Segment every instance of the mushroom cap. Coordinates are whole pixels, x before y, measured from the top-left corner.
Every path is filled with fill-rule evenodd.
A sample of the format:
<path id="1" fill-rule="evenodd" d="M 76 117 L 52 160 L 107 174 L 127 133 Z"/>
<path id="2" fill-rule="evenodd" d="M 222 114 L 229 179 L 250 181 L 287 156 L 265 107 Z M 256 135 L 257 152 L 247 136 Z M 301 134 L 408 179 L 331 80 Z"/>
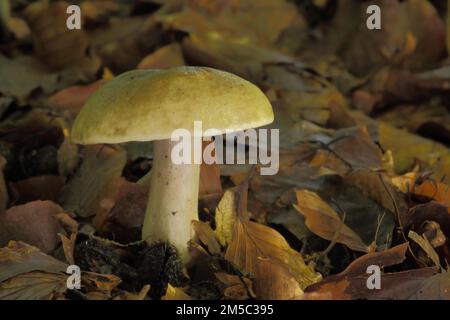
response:
<path id="1" fill-rule="evenodd" d="M 90 96 L 75 120 L 72 130 L 72 137 L 75 142 L 82 144 L 109 143 L 118 143 L 130 141 L 147 141 L 169 139 L 175 129 L 184 128 L 194 135 L 194 121 L 202 121 L 202 130 L 214 128 L 223 133 L 254 128 L 271 123 L 274 118 L 272 107 L 264 93 L 255 85 L 233 74 L 206 67 L 188 67 L 184 66 L 165 70 L 135 70 L 124 73 L 106 83 L 97 91 Z"/>

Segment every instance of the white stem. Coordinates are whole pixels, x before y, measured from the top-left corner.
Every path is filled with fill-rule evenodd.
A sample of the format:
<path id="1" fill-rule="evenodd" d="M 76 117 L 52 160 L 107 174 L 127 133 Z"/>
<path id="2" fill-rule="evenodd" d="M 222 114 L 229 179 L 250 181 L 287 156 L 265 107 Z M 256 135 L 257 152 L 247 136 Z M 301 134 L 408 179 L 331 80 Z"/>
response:
<path id="1" fill-rule="evenodd" d="M 160 240 L 167 241 L 176 247 L 182 261 L 187 262 L 189 257 L 187 244 L 193 234 L 191 226 L 192 220 L 198 220 L 198 198 L 200 166 L 197 164 L 174 164 L 171 159 L 171 150 L 175 143 L 169 139 L 165 140 L 154 141 L 154 146 L 153 150 L 154 156 L 152 170 L 150 191 L 142 233 L 142 237 L 150 244 Z"/>

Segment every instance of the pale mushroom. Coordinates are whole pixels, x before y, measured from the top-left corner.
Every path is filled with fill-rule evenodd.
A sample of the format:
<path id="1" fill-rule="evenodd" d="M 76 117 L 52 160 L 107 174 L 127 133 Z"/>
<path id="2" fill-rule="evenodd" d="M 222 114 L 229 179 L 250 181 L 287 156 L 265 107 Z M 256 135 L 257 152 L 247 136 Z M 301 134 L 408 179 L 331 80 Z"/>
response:
<path id="1" fill-rule="evenodd" d="M 271 123 L 274 117 L 271 105 L 262 91 L 251 83 L 235 75 L 214 69 L 202 67 L 179 67 L 165 70 L 135 70 L 127 72 L 109 81 L 90 97 L 75 120 L 72 131 L 72 139 L 79 144 L 120 143 L 131 141 L 154 141 L 154 155 L 149 198 L 141 237 L 150 243 L 160 240 L 167 241 L 176 247 L 183 261 L 188 261 L 188 251 L 187 244 L 192 235 L 191 221 L 198 219 L 198 207 L 199 164 L 174 164 L 171 158 L 171 151 L 176 142 L 170 140 L 172 132 L 176 129 L 184 128 L 193 134 L 194 121 L 201 121 L 203 130 L 212 128 L 217 129 L 222 133 L 259 127 Z"/>

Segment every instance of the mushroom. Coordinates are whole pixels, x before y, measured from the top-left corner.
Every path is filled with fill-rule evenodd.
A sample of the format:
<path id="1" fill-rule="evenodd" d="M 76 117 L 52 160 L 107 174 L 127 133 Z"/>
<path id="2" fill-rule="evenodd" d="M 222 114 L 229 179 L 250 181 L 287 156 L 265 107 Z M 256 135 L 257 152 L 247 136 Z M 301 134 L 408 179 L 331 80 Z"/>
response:
<path id="1" fill-rule="evenodd" d="M 191 221 L 198 219 L 199 164 L 175 164 L 171 158 L 172 148 L 178 143 L 171 140 L 172 132 L 177 129 L 185 129 L 194 135 L 194 121 L 201 121 L 203 129 L 217 129 L 221 133 L 244 130 L 261 126 L 271 123 L 274 117 L 271 104 L 258 87 L 236 75 L 210 68 L 186 66 L 163 70 L 135 70 L 124 73 L 103 85 L 99 90 L 90 96 L 75 120 L 72 131 L 72 140 L 80 144 L 119 143 L 131 141 L 153 141 L 154 155 L 151 176 L 151 185 L 141 238 L 150 243 L 160 240 L 167 241 L 176 247 L 183 262 L 188 260 L 188 243 L 192 235 Z"/>

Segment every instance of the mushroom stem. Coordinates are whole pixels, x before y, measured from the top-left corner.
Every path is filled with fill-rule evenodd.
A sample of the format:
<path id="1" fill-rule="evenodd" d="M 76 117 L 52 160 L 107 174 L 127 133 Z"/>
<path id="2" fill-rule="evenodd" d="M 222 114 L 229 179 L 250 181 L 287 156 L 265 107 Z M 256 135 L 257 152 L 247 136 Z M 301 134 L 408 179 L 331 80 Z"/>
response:
<path id="1" fill-rule="evenodd" d="M 171 159 L 171 149 L 177 143 L 167 139 L 155 141 L 153 150 L 154 154 L 151 179 L 151 185 L 142 233 L 142 238 L 150 244 L 160 240 L 167 241 L 176 247 L 182 261 L 187 262 L 189 257 L 187 244 L 192 235 L 192 231 L 191 224 L 192 220 L 198 220 L 198 197 L 200 165 L 196 164 L 174 164 Z"/>

